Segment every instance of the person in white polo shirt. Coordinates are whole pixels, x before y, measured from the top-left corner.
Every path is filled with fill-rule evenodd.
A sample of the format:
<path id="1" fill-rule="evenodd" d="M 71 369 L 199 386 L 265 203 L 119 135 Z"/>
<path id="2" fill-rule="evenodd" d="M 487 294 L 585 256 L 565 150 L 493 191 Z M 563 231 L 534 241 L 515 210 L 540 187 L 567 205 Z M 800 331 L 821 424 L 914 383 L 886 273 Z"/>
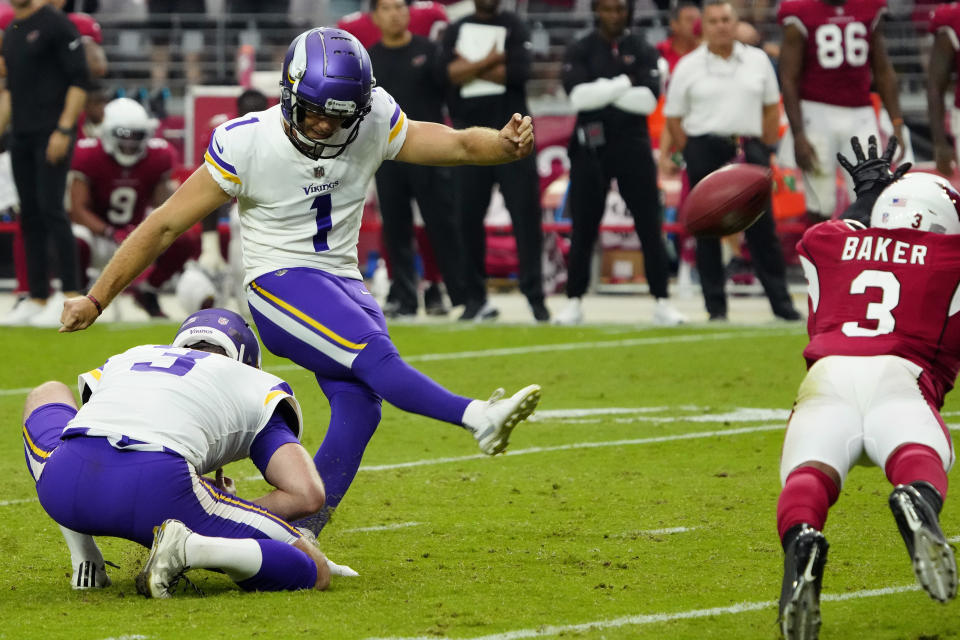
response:
<path id="1" fill-rule="evenodd" d="M 767 166 L 778 136 L 779 116 L 779 91 L 773 65 L 763 50 L 735 41 L 737 17 L 733 7 L 723 0 L 706 0 L 702 16 L 703 44 L 680 60 L 670 80 L 664 112 L 675 150 L 682 151 L 691 188 L 713 171 L 733 160 L 742 151 L 747 162 Z M 758 277 L 770 302 L 774 316 L 792 322 L 801 319 L 787 290 L 784 260 L 772 215 L 769 209 L 745 234 Z M 701 238 L 697 240 L 696 261 L 709 320 L 727 320 L 727 302 L 724 288 L 725 280 L 720 240 L 715 238 Z"/>

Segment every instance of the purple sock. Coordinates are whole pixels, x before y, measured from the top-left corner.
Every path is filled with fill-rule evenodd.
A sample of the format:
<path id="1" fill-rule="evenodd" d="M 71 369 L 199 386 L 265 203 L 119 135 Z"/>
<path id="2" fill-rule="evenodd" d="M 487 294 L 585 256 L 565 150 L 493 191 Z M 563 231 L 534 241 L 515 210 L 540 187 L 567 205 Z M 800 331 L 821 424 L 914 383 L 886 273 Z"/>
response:
<path id="1" fill-rule="evenodd" d="M 317 579 L 317 567 L 315 561 L 304 552 L 287 543 L 269 539 L 257 539 L 262 555 L 261 569 L 252 577 L 237 583 L 245 591 L 273 591 L 309 589 L 314 587 Z"/>
<path id="2" fill-rule="evenodd" d="M 365 448 L 379 423 L 381 415 L 381 399 L 362 383 L 328 380 L 317 378 L 330 404 L 331 418 L 327 432 L 314 458 L 315 464 L 325 485 L 326 503 L 319 513 L 294 522 L 295 526 L 308 528 L 317 536 L 329 519 L 330 515 L 345 495 L 359 468 Z"/>
<path id="3" fill-rule="evenodd" d="M 453 394 L 403 361 L 392 342 L 385 336 L 379 335 L 371 339 L 354 361 L 352 369 L 354 374 L 391 404 L 405 411 L 460 425 L 463 414 L 471 399 Z"/>

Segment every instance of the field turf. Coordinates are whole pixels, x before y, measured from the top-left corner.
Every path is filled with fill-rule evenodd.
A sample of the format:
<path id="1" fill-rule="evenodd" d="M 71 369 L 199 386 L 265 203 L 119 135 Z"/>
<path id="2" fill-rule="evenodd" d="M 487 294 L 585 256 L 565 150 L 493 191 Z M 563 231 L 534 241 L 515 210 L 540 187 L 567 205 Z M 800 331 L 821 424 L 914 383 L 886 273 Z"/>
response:
<path id="1" fill-rule="evenodd" d="M 69 557 L 56 526 L 42 511 L 25 467 L 20 434 L 22 405 L 27 388 L 52 378 L 74 386 L 77 375 L 134 344 L 169 342 L 174 325 L 103 325 L 72 336 L 31 329 L 1 329 L 5 360 L 0 371 L 0 416 L 7 432 L 0 449 L 0 639 L 185 638 L 483 638 L 501 640 L 532 637 L 698 639 L 771 639 L 779 637 L 775 619 L 783 565 L 775 524 L 781 431 L 804 371 L 802 327 L 781 324 L 758 327 L 694 326 L 677 330 L 608 326 L 577 328 L 460 325 L 394 326 L 395 343 L 415 366 L 456 392 L 485 399 L 499 385 L 511 392 L 533 381 L 544 387 L 539 413 L 516 430 L 506 456 L 482 457 L 467 432 L 387 406 L 355 483 L 319 542 L 332 559 L 358 570 L 360 579 L 335 578 L 328 593 L 244 594 L 218 573 L 190 572 L 206 597 L 185 590 L 169 601 L 149 601 L 137 595 L 132 581 L 147 552 L 130 542 L 100 539 L 114 584 L 101 592 L 79 592 L 69 589 Z M 878 468 L 854 469 L 824 531 L 831 545 L 824 587 L 822 639 L 943 639 L 960 637 L 958 604 L 938 605 L 918 589 L 886 500 L 890 488 Z M 267 354 L 264 367 L 290 381 L 305 411 L 307 448 L 314 451 L 321 441 L 328 417 L 326 403 L 310 374 Z M 250 462 L 240 462 L 227 468 L 243 495 L 252 496 L 267 489 Z M 960 535 L 960 508 L 948 498 L 942 519 L 947 536 Z M 948 396 L 944 419 L 955 422 L 960 403 Z"/>

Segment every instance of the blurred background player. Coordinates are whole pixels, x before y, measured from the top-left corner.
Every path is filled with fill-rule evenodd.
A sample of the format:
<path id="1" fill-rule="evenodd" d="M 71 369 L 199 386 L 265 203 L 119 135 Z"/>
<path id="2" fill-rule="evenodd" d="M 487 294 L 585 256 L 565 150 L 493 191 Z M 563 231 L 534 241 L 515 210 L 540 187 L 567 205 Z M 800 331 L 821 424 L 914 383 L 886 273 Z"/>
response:
<path id="1" fill-rule="evenodd" d="M 464 261 L 458 213 L 454 205 L 452 168 L 385 162 L 376 173 L 376 182 L 380 212 L 383 223 L 383 237 L 391 270 L 391 285 L 384 312 L 387 317 L 413 317 L 417 313 L 419 299 L 414 246 L 414 216 L 410 200 L 416 200 L 429 240 L 428 246 L 420 247 L 421 253 L 432 252 L 437 260 L 452 303 L 462 305 Z M 410 11 L 404 0 L 371 0 L 371 16 L 383 38 L 369 48 L 369 54 L 378 83 L 402 105 L 408 117 L 418 121 L 442 122 L 446 74 L 440 62 L 439 49 L 433 42 L 410 31 Z M 443 315 L 447 311 L 439 283 L 432 281 L 424 293 L 424 305 L 428 314 Z"/>
<path id="2" fill-rule="evenodd" d="M 701 12 L 698 4 L 686 1 L 681 1 L 670 7 L 669 20 L 669 37 L 656 45 L 657 51 L 667 65 L 667 73 L 663 74 L 664 86 L 668 84 L 669 78 L 680 59 L 698 47 L 701 40 Z M 658 142 L 658 170 L 661 176 L 671 176 L 677 174 L 682 167 L 682 158 L 675 148 L 668 129 L 665 125 L 661 130 L 660 138 Z M 658 108 L 661 118 L 665 95 L 661 95 Z"/>
<path id="3" fill-rule="evenodd" d="M 458 128 L 475 126 L 498 127 L 514 113 L 528 113 L 525 83 L 530 75 L 532 59 L 529 29 L 514 12 L 500 10 L 500 0 L 476 0 L 474 13 L 448 26 L 443 37 L 443 63 L 446 67 L 450 84 L 447 102 L 454 125 Z M 463 217 L 462 230 L 466 263 L 465 272 L 465 308 L 460 320 L 489 320 L 499 316 L 499 310 L 488 303 L 486 285 L 486 232 L 484 224 L 494 185 L 498 186 L 510 215 L 519 263 L 519 287 L 527 299 L 536 322 L 549 322 L 550 314 L 544 303 L 542 264 L 543 236 L 536 156 L 532 154 L 508 166 L 462 166 L 455 173 L 458 207 Z"/>
<path id="4" fill-rule="evenodd" d="M 658 53 L 640 35 L 627 28 L 629 11 L 625 0 L 596 0 L 593 5 L 596 26 L 594 30 L 568 47 L 563 65 L 563 84 L 577 113 L 577 122 L 569 147 L 571 163 L 567 204 L 572 218 L 572 231 L 566 292 L 569 302 L 554 318 L 557 324 L 579 324 L 583 321 L 582 298 L 588 288 L 594 251 L 611 181 L 617 179 L 618 189 L 633 217 L 635 229 L 642 243 L 645 275 L 656 304 L 652 321 L 664 325 L 679 325 L 686 319 L 668 303 L 669 264 L 662 232 L 662 213 L 657 182 L 657 171 L 652 152 L 646 116 L 656 110 L 661 84 Z"/>
<path id="5" fill-rule="evenodd" d="M 889 58 L 879 24 L 886 11 L 886 0 L 783 0 L 778 7 L 778 19 L 784 28 L 779 65 L 784 107 L 792 135 L 794 158 L 786 157 L 790 145 L 785 143 L 781 161 L 786 167 L 795 164 L 803 173 L 807 210 L 815 221 L 833 217 L 837 205 L 837 172 L 836 153 L 845 148 L 851 135 L 865 139 L 871 135 L 878 136 L 877 114 L 874 110 L 870 92 L 872 81 L 893 124 L 895 136 L 904 144 L 904 131 L 896 74 Z M 848 195 L 852 195 L 852 184 L 845 174 Z"/>
<path id="6" fill-rule="evenodd" d="M 953 551 L 940 528 L 939 516 L 948 488 L 947 473 L 955 460 L 950 435 L 939 411 L 960 370 L 960 330 L 955 302 L 960 294 L 956 268 L 960 261 L 960 195 L 943 177 L 915 172 L 900 178 L 910 164 L 889 172 L 896 143 L 894 138 L 883 157 L 878 158 L 875 137 L 866 158 L 854 138 L 855 166 L 842 159 L 858 188 L 858 207 L 871 207 L 870 228 L 850 220 L 828 221 L 808 229 L 798 246 L 809 289 L 809 343 L 803 353 L 809 367 L 787 425 L 780 466 L 782 488 L 777 507 L 777 525 L 785 556 L 780 608 L 780 624 L 786 640 L 815 640 L 820 626 L 819 599 L 828 545 L 821 531 L 851 467 L 863 458 L 882 469 L 894 488 L 888 501 L 921 586 L 934 599 L 944 603 L 957 595 L 957 569 Z"/>
<path id="7" fill-rule="evenodd" d="M 960 67 L 960 7 L 957 3 L 946 3 L 938 6 L 931 14 L 930 29 L 935 36 L 927 71 L 927 103 L 931 136 L 934 147 L 934 157 L 937 170 L 945 176 L 952 176 L 958 158 L 957 150 L 960 145 L 960 82 L 956 86 L 950 109 L 950 129 L 954 136 L 954 147 L 949 144 L 946 131 L 945 95 L 951 79 Z"/>
<path id="8" fill-rule="evenodd" d="M 731 5 L 723 0 L 709 0 L 703 8 L 703 45 L 680 60 L 670 80 L 664 111 L 675 147 L 682 151 L 691 188 L 710 173 L 735 159 L 741 151 L 746 162 L 769 167 L 773 144 L 777 143 L 779 123 L 779 93 L 773 66 L 764 51 L 735 41 L 737 18 Z M 770 207 L 745 233 L 756 271 L 776 317 L 791 321 L 801 320 L 788 291 L 783 255 Z M 716 238 L 698 238 L 696 242 L 696 262 L 707 312 L 712 321 L 727 321 L 726 275 L 723 264 L 720 240 Z"/>
<path id="9" fill-rule="evenodd" d="M 416 164 L 508 163 L 530 155 L 534 146 L 532 121 L 515 113 L 500 131 L 476 127 L 460 131 L 435 123 L 410 120 L 387 92 L 375 87 L 368 54 L 354 37 L 338 29 L 319 28 L 306 31 L 292 41 L 281 71 L 282 99 L 278 106 L 219 125 L 210 140 L 203 165 L 122 244 L 86 297 L 64 303 L 62 332 L 75 331 L 93 324 L 104 307 L 178 236 L 235 196 L 239 202 L 243 235 L 248 305 L 265 344 L 271 351 L 313 372 L 331 407 L 330 424 L 314 460 L 328 491 L 324 511 L 302 523 L 316 533 L 323 527 L 353 481 L 367 445 L 379 423 L 383 398 L 401 409 L 464 427 L 485 454 L 496 455 L 507 447 L 513 428 L 532 413 L 540 398 L 540 386 L 529 385 L 506 399 L 499 388 L 488 402 L 455 395 L 404 362 L 390 338 L 381 309 L 365 287 L 358 268 L 357 245 L 367 186 L 382 162 L 389 159 Z"/>
<path id="10" fill-rule="evenodd" d="M 90 80 L 80 36 L 75 27 L 58 9 L 35 0 L 16 0 L 13 4 L 15 20 L 5 33 L 0 48 L 7 87 L 0 93 L 0 134 L 11 126 L 9 146 L 14 177 L 20 202 L 20 222 L 25 250 L 29 293 L 0 322 L 6 325 L 56 326 L 55 314 L 63 296 L 78 296 L 79 286 L 75 242 L 64 206 L 64 194 L 78 118 L 83 108 Z M 49 243 L 55 248 L 61 292 L 51 297 L 48 256 Z"/>
<path id="11" fill-rule="evenodd" d="M 124 538 L 153 549 L 136 583 L 138 592 L 149 597 L 169 597 L 184 572 L 191 568 L 220 568 L 244 590 L 326 589 L 331 574 L 325 556 L 285 520 L 314 512 L 324 503 L 324 488 L 309 455 L 299 442 L 302 426 L 300 408 L 287 382 L 260 370 L 260 347 L 255 335 L 240 315 L 223 309 L 211 309 L 191 315 L 178 330 L 171 346 L 147 345 L 132 348 L 78 378 L 83 407 L 78 411 L 72 392 L 61 382 L 47 382 L 28 393 L 24 409 L 23 441 L 27 463 L 43 509 L 59 524 L 71 553 L 74 589 L 104 587 L 110 584 L 94 535 Z M 274 490 L 252 501 L 237 498 L 232 481 L 222 476 L 222 466 L 248 456 Z M 216 471 L 215 480 L 202 477 Z"/>
<path id="12" fill-rule="evenodd" d="M 448 22 L 447 14 L 442 4 L 429 0 L 420 0 L 407 3 L 410 17 L 408 28 L 411 33 L 433 40 L 437 40 Z M 342 17 L 337 23 L 337 27 L 350 33 L 356 37 L 364 47 L 368 49 L 380 41 L 383 35 L 380 27 L 373 18 L 373 5 L 370 12 L 353 12 Z"/>
<path id="13" fill-rule="evenodd" d="M 99 271 L 106 265 L 118 246 L 145 217 L 149 208 L 161 205 L 172 192 L 170 181 L 171 172 L 176 163 L 175 152 L 165 140 L 152 137 L 157 124 L 139 103 L 128 98 L 118 98 L 106 105 L 101 137 L 82 140 L 78 143 L 71 167 L 70 214 L 78 244 L 82 276 L 85 281 L 87 269 L 91 267 Z M 135 302 L 154 319 L 167 317 L 160 308 L 157 292 L 170 278 L 181 270 L 188 259 L 199 251 L 199 243 L 195 235 L 187 234 L 176 239 L 154 264 L 148 276 L 130 290 Z"/>

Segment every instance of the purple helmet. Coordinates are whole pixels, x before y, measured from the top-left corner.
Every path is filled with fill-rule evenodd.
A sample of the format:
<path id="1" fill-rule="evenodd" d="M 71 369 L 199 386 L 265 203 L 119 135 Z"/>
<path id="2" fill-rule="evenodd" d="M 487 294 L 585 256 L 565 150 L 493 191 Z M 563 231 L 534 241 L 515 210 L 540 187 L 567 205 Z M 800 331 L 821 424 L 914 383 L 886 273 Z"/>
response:
<path id="1" fill-rule="evenodd" d="M 188 348 L 201 342 L 206 342 L 223 348 L 228 356 L 240 362 L 257 368 L 261 367 L 261 351 L 257 337 L 242 316 L 232 311 L 220 308 L 211 308 L 197 311 L 186 318 L 179 328 L 171 346 Z"/>
<path id="2" fill-rule="evenodd" d="M 289 126 L 288 137 L 299 151 L 313 160 L 338 157 L 358 135 L 360 123 L 371 108 L 374 82 L 369 54 L 354 36 L 343 30 L 322 27 L 309 30 L 296 37 L 288 48 L 282 68 L 281 89 L 281 112 Z M 309 138 L 302 130 L 305 111 L 333 117 L 345 118 L 340 129 L 327 140 L 319 141 Z"/>

